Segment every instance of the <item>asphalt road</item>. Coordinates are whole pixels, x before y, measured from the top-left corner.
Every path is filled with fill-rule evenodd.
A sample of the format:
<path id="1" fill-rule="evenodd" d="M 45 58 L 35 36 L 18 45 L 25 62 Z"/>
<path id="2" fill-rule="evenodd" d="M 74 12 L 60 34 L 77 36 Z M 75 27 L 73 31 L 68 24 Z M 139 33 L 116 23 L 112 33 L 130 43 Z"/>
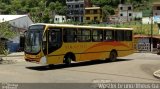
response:
<path id="1" fill-rule="evenodd" d="M 79 63 L 73 63 L 71 67 L 67 67 L 64 65 L 55 65 L 54 68 L 49 68 L 45 66 L 42 66 L 38 64 L 26 62 L 23 60 L 23 56 L 18 59 L 13 57 L 10 58 L 13 60 L 19 60 L 18 62 L 7 64 L 0 64 L 0 82 L 4 83 L 8 82 L 13 83 L 92 83 L 94 82 L 104 80 L 102 81 L 121 83 L 160 83 L 160 80 L 156 78 L 153 76 L 153 72 L 159 69 L 160 69 L 160 55 L 153 54 L 149 53 L 135 53 L 127 57 L 119 58 L 117 62 L 113 62 L 95 61 Z"/>

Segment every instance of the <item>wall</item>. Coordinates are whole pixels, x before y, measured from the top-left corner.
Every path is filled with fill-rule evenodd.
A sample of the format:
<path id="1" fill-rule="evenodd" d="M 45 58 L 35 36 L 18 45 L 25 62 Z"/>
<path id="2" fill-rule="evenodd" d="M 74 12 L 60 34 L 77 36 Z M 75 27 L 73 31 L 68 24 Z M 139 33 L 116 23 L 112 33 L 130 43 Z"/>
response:
<path id="1" fill-rule="evenodd" d="M 54 19 L 54 23 L 61 23 L 66 22 L 66 17 L 65 16 L 55 15 Z"/>

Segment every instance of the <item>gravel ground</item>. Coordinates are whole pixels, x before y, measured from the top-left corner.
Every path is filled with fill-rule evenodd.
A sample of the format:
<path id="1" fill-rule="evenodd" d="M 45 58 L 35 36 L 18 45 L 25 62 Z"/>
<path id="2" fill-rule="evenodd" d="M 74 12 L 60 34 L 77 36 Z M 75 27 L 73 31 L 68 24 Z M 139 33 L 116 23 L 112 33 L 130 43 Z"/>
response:
<path id="1" fill-rule="evenodd" d="M 18 62 L 22 62 L 25 61 L 24 58 L 24 53 L 22 52 L 18 52 L 16 53 L 12 53 L 7 56 L 8 57 L 2 56 L 0 57 L 1 59 L 0 60 L 0 64 L 14 64 Z"/>

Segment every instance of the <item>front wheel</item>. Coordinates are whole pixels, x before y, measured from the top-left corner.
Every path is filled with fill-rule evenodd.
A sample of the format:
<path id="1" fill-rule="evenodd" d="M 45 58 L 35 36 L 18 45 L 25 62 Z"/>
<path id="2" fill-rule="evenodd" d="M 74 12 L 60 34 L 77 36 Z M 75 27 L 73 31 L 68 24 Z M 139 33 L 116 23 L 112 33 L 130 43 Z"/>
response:
<path id="1" fill-rule="evenodd" d="M 66 56 L 64 59 L 64 63 L 68 66 L 71 65 L 72 58 L 70 56 Z"/>
<path id="2" fill-rule="evenodd" d="M 111 51 L 109 58 L 109 61 L 112 62 L 116 61 L 117 59 L 117 52 L 115 51 Z"/>

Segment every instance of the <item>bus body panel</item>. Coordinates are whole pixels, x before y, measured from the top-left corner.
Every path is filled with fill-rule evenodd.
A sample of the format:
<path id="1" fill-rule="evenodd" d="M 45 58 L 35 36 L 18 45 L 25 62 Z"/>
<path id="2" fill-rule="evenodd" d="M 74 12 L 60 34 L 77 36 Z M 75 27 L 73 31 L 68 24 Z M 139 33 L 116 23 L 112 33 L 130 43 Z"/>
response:
<path id="1" fill-rule="evenodd" d="M 30 54 L 26 53 L 25 52 L 25 57 L 26 61 L 31 61 L 29 62 L 35 61 L 39 63 L 40 63 L 42 57 L 46 57 L 46 64 L 60 64 L 64 62 L 64 58 L 67 53 L 73 53 L 75 56 L 77 62 L 80 61 L 96 60 L 99 59 L 103 60 L 110 57 L 110 53 L 112 50 L 116 50 L 119 58 L 120 57 L 126 56 L 132 54 L 134 50 L 133 49 L 133 41 L 108 41 L 95 42 L 91 41 L 92 42 L 80 42 L 76 41 L 78 42 L 63 42 L 61 47 L 58 49 L 48 54 L 44 54 L 41 46 L 41 50 L 39 54 L 35 55 Z M 57 28 L 57 26 L 48 25 L 46 24 L 44 31 L 45 33 L 48 29 L 49 28 Z M 117 29 L 121 30 L 125 29 L 126 30 L 131 30 L 132 32 L 132 29 L 126 28 L 115 28 L 113 29 L 111 28 L 109 29 L 116 30 L 114 29 L 119 30 Z M 88 28 L 84 26 L 83 27 L 79 26 L 78 28 L 83 28 L 92 29 L 92 27 L 88 27 Z M 96 27 L 96 29 L 103 30 L 106 28 L 104 27 L 102 28 Z M 71 28 L 76 28 L 78 27 L 74 27 L 74 24 L 73 26 L 69 26 Z M 64 29 L 65 27 L 58 26 L 59 28 Z M 132 40 L 133 40 L 133 36 L 132 38 Z M 68 28 L 68 26 L 66 27 Z M 131 34 L 133 35 L 133 33 Z M 62 38 L 63 40 L 63 37 Z M 48 43 L 47 44 L 48 46 Z"/>

